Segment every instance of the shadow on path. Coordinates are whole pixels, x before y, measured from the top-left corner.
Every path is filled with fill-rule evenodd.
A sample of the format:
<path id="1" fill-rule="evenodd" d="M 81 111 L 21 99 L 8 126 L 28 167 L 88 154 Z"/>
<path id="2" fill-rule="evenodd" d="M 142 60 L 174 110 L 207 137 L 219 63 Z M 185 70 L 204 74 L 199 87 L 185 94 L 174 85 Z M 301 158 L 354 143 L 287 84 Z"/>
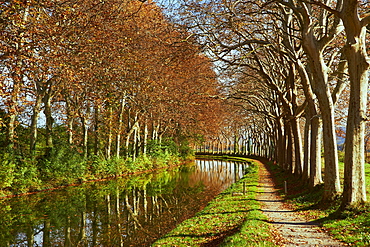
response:
<path id="1" fill-rule="evenodd" d="M 261 211 L 268 217 L 268 221 L 278 232 L 281 236 L 283 240 L 279 245 L 284 246 L 344 246 L 343 243 L 333 239 L 327 234 L 320 229 L 318 221 L 308 221 L 306 220 L 294 210 L 289 209 L 282 198 L 279 195 L 278 190 L 275 186 L 270 173 L 266 167 L 266 165 L 259 161 L 255 161 L 259 164 L 259 175 L 260 179 L 258 188 L 262 191 L 259 191 L 257 199 L 261 204 Z"/>

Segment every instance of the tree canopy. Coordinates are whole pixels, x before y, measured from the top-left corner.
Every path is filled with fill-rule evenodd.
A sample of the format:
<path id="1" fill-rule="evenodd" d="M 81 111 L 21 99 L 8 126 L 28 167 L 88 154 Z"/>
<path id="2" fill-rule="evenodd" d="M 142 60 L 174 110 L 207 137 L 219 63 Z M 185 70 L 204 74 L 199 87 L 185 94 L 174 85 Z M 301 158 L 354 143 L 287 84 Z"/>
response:
<path id="1" fill-rule="evenodd" d="M 324 177 L 324 201 L 333 201 L 342 192 L 339 177 L 337 137 L 336 131 L 345 129 L 345 173 L 343 193 L 343 206 L 353 205 L 367 201 L 364 177 L 365 154 L 364 143 L 369 69 L 368 46 L 368 27 L 370 20 L 368 1 L 339 0 L 335 1 L 292 1 L 288 0 L 256 1 L 195 1 L 183 1 L 180 11 L 183 17 L 180 23 L 196 34 L 197 39 L 207 50 L 212 58 L 218 61 L 225 73 L 234 75 L 232 82 L 228 86 L 229 97 L 239 106 L 253 116 L 254 120 L 259 119 L 258 124 L 271 138 L 275 154 L 270 157 L 278 162 L 284 169 L 301 177 L 312 187 L 322 182 L 321 167 L 321 139 L 323 139 Z M 346 124 L 341 126 L 336 125 L 336 115 L 339 111 L 343 113 L 341 118 Z M 259 138 L 260 145 L 266 146 L 267 137 Z M 348 107 L 341 103 L 349 101 L 348 108 L 341 109 L 337 107 Z M 256 153 L 261 156 L 263 148 Z M 252 134 L 248 138 L 253 139 Z"/>

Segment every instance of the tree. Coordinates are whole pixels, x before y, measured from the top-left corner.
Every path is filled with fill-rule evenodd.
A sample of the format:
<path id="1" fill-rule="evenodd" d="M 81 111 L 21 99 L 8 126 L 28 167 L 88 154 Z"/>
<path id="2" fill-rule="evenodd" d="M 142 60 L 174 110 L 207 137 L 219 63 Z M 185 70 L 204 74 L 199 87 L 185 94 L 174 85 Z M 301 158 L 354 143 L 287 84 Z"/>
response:
<path id="1" fill-rule="evenodd" d="M 343 197 L 342 202 L 342 206 L 352 206 L 366 201 L 366 195 L 365 174 L 364 170 L 365 158 L 364 143 L 368 84 L 369 63 L 366 48 L 366 40 L 367 26 L 370 22 L 370 14 L 363 14 L 362 19 L 360 16 L 360 1 L 347 0 L 343 2 L 343 6 L 341 10 L 338 14 L 343 22 L 346 34 L 346 44 L 344 48 L 347 61 L 348 61 L 348 68 L 350 84 L 350 94 L 346 133 L 345 160 L 345 171 Z M 366 8 L 367 3 L 362 3 Z"/>

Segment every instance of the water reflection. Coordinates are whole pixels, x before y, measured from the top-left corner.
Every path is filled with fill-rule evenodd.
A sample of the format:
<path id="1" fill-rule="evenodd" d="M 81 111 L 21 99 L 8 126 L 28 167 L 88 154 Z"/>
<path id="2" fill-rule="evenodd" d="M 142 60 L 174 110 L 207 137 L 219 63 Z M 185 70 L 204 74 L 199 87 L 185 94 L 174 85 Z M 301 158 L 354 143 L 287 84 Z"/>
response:
<path id="1" fill-rule="evenodd" d="M 200 210 L 216 195 L 244 175 L 248 164 L 240 163 L 203 160 L 196 161 L 174 169 L 137 176 L 125 177 L 108 181 L 84 184 L 77 187 L 71 187 L 58 191 L 4 200 L 0 202 L 0 246 L 142 246 L 148 246 L 157 239 L 174 228 L 177 224 L 190 217 Z"/>

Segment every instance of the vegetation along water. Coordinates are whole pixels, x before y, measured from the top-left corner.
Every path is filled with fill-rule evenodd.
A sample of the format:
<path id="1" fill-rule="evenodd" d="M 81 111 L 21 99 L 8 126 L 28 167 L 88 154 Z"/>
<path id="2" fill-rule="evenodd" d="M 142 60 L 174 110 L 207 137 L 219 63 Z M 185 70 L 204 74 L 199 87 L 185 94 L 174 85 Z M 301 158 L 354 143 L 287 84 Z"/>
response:
<path id="1" fill-rule="evenodd" d="M 197 160 L 178 167 L 134 176 L 118 178 L 104 181 L 87 183 L 81 185 L 25 196 L 0 200 L 0 240 L 1 246 L 98 246 L 149 246 L 152 242 L 168 232 L 179 223 L 192 216 L 201 209 L 215 196 L 248 172 L 249 168 L 248 163 L 210 160 Z"/>
<path id="2" fill-rule="evenodd" d="M 250 1 L 216 0 L 208 1 L 190 0 L 164 1 L 154 0 L 13 0 L 0 1 L 0 196 L 5 197 L 51 189 L 176 165 L 194 157 L 194 153 L 227 154 L 264 158 L 277 165 L 286 176 L 305 186 L 310 193 L 315 192 L 321 212 L 327 212 L 324 205 L 342 217 L 353 215 L 364 226 L 368 226 L 368 185 L 370 137 L 369 105 L 370 1 L 366 0 L 298 0 Z M 366 242 L 369 236 L 360 223 L 339 221 L 358 234 L 353 243 Z M 340 224 L 333 223 L 328 229 L 339 228 Z M 49 227 L 46 219 L 45 230 Z"/>

